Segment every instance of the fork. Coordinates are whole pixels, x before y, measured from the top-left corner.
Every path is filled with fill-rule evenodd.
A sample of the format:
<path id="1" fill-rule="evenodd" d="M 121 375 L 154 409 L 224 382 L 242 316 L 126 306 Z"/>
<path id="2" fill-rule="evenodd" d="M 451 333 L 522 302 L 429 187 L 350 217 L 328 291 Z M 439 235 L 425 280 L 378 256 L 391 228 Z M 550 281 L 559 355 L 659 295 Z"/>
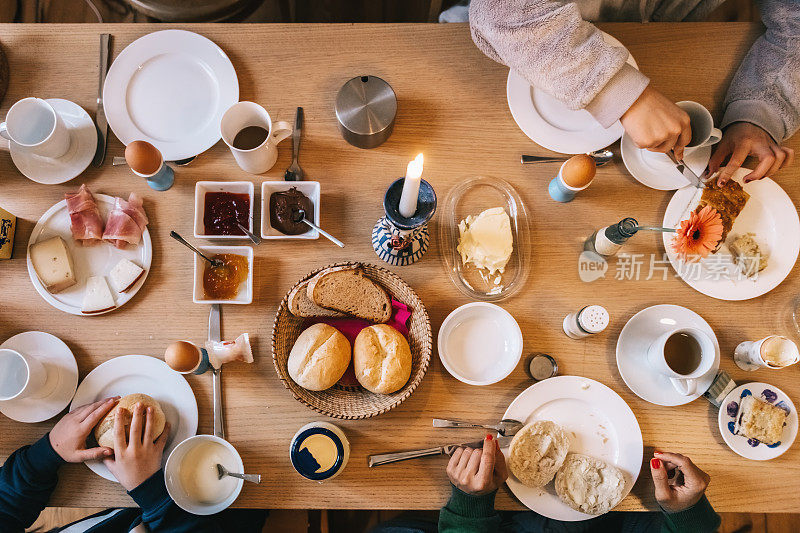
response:
<path id="1" fill-rule="evenodd" d="M 297 107 L 295 125 L 292 136 L 292 162 L 285 172 L 285 181 L 301 181 L 304 177 L 304 172 L 298 163 L 298 159 L 300 146 L 300 141 L 302 130 L 303 117 L 304 115 L 302 107 Z"/>

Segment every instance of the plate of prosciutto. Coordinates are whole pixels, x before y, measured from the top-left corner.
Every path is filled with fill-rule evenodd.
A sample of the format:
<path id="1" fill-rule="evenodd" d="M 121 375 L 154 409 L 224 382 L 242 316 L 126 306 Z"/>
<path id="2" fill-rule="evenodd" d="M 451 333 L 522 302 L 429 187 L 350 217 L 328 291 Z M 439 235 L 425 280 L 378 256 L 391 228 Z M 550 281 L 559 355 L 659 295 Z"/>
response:
<path id="1" fill-rule="evenodd" d="M 65 199 L 52 206 L 39 220 L 33 230 L 28 244 L 27 265 L 30 278 L 37 292 L 53 307 L 74 315 L 89 316 L 102 314 L 115 310 L 129 301 L 142 286 L 149 271 L 152 259 L 152 243 L 147 227 L 148 221 L 141 198 L 132 192 L 127 199 L 92 192 L 83 184 L 78 192 L 65 194 Z"/>

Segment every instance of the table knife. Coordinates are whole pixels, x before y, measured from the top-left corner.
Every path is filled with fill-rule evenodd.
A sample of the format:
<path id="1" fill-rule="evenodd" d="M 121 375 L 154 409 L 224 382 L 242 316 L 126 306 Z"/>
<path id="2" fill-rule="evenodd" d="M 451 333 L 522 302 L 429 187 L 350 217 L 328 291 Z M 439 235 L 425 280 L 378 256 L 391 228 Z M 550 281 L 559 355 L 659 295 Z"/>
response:
<path id="1" fill-rule="evenodd" d="M 368 457 L 368 467 L 378 466 L 415 458 L 439 455 L 446 455 L 451 456 L 457 448 L 461 447 L 478 448 L 483 448 L 484 444 L 484 439 L 471 442 L 458 444 L 452 444 L 431 448 L 384 454 L 372 455 Z M 499 437 L 496 439 L 501 448 L 510 445 L 511 441 L 514 437 Z"/>
<path id="2" fill-rule="evenodd" d="M 683 160 L 678 160 L 675 156 L 673 151 L 670 151 L 666 154 L 676 166 L 677 170 L 693 185 L 698 188 L 705 188 L 705 181 L 707 177 L 707 169 L 699 176 L 693 172 Z"/>
<path id="3" fill-rule="evenodd" d="M 224 418 L 223 414 L 222 391 L 221 366 L 219 369 L 213 367 L 213 434 L 218 437 L 225 439 Z M 212 304 L 209 316 L 208 333 L 208 341 L 217 342 L 221 340 L 220 316 L 221 312 L 220 304 Z"/>
<path id="4" fill-rule="evenodd" d="M 92 161 L 92 165 L 96 167 L 100 167 L 104 160 L 106 152 L 108 129 L 108 125 L 104 109 L 103 98 L 103 90 L 109 63 L 111 38 L 110 34 L 100 34 L 100 49 L 99 80 L 96 115 L 96 124 L 98 135 L 96 152 Z"/>

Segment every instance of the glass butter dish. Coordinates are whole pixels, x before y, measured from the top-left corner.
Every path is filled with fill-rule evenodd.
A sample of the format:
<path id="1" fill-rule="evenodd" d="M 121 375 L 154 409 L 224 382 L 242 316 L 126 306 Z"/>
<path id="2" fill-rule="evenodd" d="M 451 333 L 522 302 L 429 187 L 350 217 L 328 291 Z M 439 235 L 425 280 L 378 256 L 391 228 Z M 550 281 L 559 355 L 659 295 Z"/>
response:
<path id="1" fill-rule="evenodd" d="M 501 301 L 511 296 L 523 287 L 527 278 L 530 260 L 530 230 L 527 210 L 518 193 L 510 184 L 498 178 L 479 176 L 466 179 L 451 190 L 442 204 L 443 209 L 439 223 L 439 238 L 442 248 L 442 258 L 444 266 L 451 280 L 462 293 L 471 298 L 484 301 Z M 512 252 L 502 274 L 496 273 L 490 274 L 487 269 L 480 269 L 470 262 L 464 264 L 458 249 L 461 236 L 459 224 L 469 216 L 475 217 L 486 210 L 501 207 L 509 217 L 513 242 Z"/>

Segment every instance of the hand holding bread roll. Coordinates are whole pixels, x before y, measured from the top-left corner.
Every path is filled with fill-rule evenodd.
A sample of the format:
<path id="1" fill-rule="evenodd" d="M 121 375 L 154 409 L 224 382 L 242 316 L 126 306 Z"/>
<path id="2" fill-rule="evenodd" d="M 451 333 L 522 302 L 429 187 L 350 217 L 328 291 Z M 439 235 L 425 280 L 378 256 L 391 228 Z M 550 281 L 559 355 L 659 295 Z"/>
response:
<path id="1" fill-rule="evenodd" d="M 145 394 L 131 394 L 120 398 L 116 406 L 98 423 L 94 430 L 94 435 L 99 445 L 114 449 L 114 435 L 113 431 L 116 416 L 120 411 L 124 423 L 126 436 L 130 434 L 130 429 L 133 411 L 136 404 L 141 404 L 145 409 L 149 407 L 153 408 L 154 439 L 162 434 L 166 423 L 166 419 L 163 411 L 159 403 L 151 397 Z"/>
<path id="2" fill-rule="evenodd" d="M 358 335 L 354 343 L 353 358 L 356 377 L 362 386 L 373 393 L 382 394 L 391 394 L 401 389 L 409 380 L 412 368 L 412 357 L 409 345 L 405 337 L 392 327 L 384 324 L 378 324 L 363 329 Z"/>
<path id="3" fill-rule="evenodd" d="M 287 364 L 287 369 L 290 376 L 295 383 L 308 390 L 319 391 L 327 389 L 336 384 L 348 368 L 351 358 L 351 345 L 345 336 L 335 328 L 327 324 L 319 323 L 311 326 L 301 333 L 290 352 Z"/>

